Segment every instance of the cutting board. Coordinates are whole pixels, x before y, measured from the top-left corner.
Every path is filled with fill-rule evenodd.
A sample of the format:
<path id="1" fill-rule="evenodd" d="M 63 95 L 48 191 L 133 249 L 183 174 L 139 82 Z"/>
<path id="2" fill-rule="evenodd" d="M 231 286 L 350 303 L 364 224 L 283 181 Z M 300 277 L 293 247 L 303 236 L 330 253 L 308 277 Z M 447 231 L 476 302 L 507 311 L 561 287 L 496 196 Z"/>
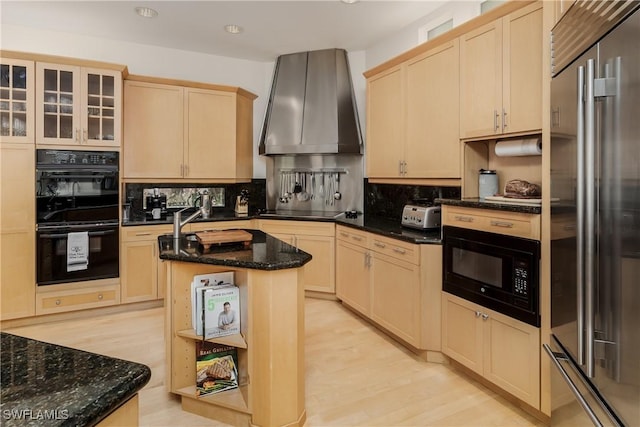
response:
<path id="1" fill-rule="evenodd" d="M 209 231 L 204 231 L 195 233 L 198 242 L 203 245 L 205 249 L 209 249 L 211 245 L 219 245 L 227 243 L 242 243 L 246 248 L 252 243 L 252 234 L 243 230 L 211 230 Z"/>
<path id="2" fill-rule="evenodd" d="M 503 204 L 507 204 L 525 206 L 541 206 L 542 200 L 541 198 L 523 199 L 514 198 L 510 198 L 502 196 L 487 196 L 483 199 L 488 202 L 494 202 Z M 550 202 L 555 202 L 560 200 L 557 198 L 552 198 Z"/>

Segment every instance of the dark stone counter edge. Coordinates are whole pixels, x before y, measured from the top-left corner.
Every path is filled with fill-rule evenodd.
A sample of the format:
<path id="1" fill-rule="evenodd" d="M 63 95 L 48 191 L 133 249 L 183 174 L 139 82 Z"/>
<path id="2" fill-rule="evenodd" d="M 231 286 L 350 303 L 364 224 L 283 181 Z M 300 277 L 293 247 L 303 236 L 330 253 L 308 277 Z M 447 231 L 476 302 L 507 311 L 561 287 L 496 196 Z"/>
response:
<path id="1" fill-rule="evenodd" d="M 158 256 L 161 259 L 186 262 L 215 265 L 227 267 L 269 271 L 288 269 L 301 267 L 311 260 L 311 256 L 305 252 L 300 251 L 301 255 L 300 259 L 272 263 L 254 262 L 243 260 L 226 259 L 210 258 L 203 256 L 183 255 L 167 253 L 162 253 Z"/>
<path id="2" fill-rule="evenodd" d="M 127 367 L 128 376 L 120 377 L 121 381 L 116 388 L 105 389 L 103 394 L 94 399 L 91 403 L 86 405 L 81 412 L 70 414 L 69 418 L 64 420 L 64 425 L 87 426 L 94 426 L 107 417 L 139 392 L 149 381 L 151 377 L 151 371 L 148 366 L 138 363 L 59 345 L 40 341 L 4 332 L 0 333 L 13 339 L 18 339 L 48 347 L 52 346 L 63 350 L 71 357 L 78 355 L 86 355 L 89 357 L 95 357 L 104 358 L 104 360 L 115 361 Z M 3 404 L 8 404 L 6 396 L 3 400 Z"/>
<path id="3" fill-rule="evenodd" d="M 533 206 L 515 205 L 484 201 L 479 198 L 466 198 L 464 199 L 436 199 L 435 202 L 442 205 L 446 205 L 494 210 L 506 211 L 519 213 L 540 214 L 542 210 L 540 206 Z"/>

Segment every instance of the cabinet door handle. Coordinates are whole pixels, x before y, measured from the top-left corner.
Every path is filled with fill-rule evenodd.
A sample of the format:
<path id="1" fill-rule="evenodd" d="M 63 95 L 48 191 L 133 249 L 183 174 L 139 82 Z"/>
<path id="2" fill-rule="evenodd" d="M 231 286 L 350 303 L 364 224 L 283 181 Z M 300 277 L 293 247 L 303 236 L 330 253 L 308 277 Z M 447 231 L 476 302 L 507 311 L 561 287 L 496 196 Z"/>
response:
<path id="1" fill-rule="evenodd" d="M 489 317 L 489 315 L 487 314 L 482 314 L 482 318 L 485 322 Z"/>
<path id="2" fill-rule="evenodd" d="M 505 228 L 513 228 L 514 224 L 509 222 L 499 221 L 495 221 L 493 220 L 489 223 L 493 226 Z"/>
<path id="3" fill-rule="evenodd" d="M 393 251 L 400 254 L 405 254 L 406 252 L 406 250 L 401 248 L 396 248 L 398 247 L 394 248 L 393 247 Z"/>
<path id="4" fill-rule="evenodd" d="M 498 124 L 499 115 L 498 111 L 494 109 L 494 131 L 497 132 L 499 128 L 499 122 Z"/>
<path id="5" fill-rule="evenodd" d="M 454 218 L 455 218 L 455 220 L 463 222 L 473 222 L 474 218 L 472 217 L 456 215 Z"/>
<path id="6" fill-rule="evenodd" d="M 402 174 L 405 175 L 407 174 L 407 162 L 405 161 L 401 162 L 403 163 L 403 167 Z"/>
<path id="7" fill-rule="evenodd" d="M 362 237 L 356 236 L 352 236 L 352 240 L 353 239 L 357 241 L 361 241 L 363 240 Z"/>
<path id="8" fill-rule="evenodd" d="M 85 143 L 85 145 L 88 141 L 88 131 L 87 129 L 83 129 L 83 134 L 82 132 L 83 138 L 83 143 Z"/>
<path id="9" fill-rule="evenodd" d="M 152 234 L 149 232 L 145 232 L 147 233 L 136 233 L 136 236 L 147 236 Z"/>
<path id="10" fill-rule="evenodd" d="M 56 305 L 61 305 L 61 300 L 59 299 L 58 298 L 55 302 Z"/>
<path id="11" fill-rule="evenodd" d="M 384 248 L 387 246 L 383 243 L 379 242 L 375 241 L 377 242 L 374 242 L 374 245 L 380 248 Z"/>
<path id="12" fill-rule="evenodd" d="M 403 161 L 401 160 L 399 160 L 399 175 L 403 175 Z"/>
<path id="13" fill-rule="evenodd" d="M 475 316 L 477 317 L 479 317 L 483 314 L 479 311 L 475 311 Z"/>
<path id="14" fill-rule="evenodd" d="M 81 129 L 77 128 L 75 130 L 75 137 L 74 139 L 76 143 L 80 143 L 80 130 Z"/>
<path id="15" fill-rule="evenodd" d="M 340 236 L 347 238 L 345 237 L 349 237 L 349 234 L 344 232 L 339 233 L 342 235 Z"/>
<path id="16" fill-rule="evenodd" d="M 502 127 L 503 133 L 507 127 L 507 113 L 503 107 L 502 112 Z"/>
<path id="17" fill-rule="evenodd" d="M 102 300 L 103 299 L 103 295 L 101 294 L 99 294 L 97 298 L 99 299 L 97 300 Z"/>

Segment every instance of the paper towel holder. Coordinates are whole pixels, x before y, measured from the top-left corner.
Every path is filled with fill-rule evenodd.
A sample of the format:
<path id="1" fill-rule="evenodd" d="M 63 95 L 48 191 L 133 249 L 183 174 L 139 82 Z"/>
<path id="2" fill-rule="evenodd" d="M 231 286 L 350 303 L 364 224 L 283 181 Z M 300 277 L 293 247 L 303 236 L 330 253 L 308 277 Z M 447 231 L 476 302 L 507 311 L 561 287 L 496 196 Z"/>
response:
<path id="1" fill-rule="evenodd" d="M 534 156 L 540 156 L 542 153 L 542 143 L 540 137 L 535 137 L 531 138 L 520 138 L 500 140 L 496 141 L 494 149 L 496 156 L 503 157 Z"/>

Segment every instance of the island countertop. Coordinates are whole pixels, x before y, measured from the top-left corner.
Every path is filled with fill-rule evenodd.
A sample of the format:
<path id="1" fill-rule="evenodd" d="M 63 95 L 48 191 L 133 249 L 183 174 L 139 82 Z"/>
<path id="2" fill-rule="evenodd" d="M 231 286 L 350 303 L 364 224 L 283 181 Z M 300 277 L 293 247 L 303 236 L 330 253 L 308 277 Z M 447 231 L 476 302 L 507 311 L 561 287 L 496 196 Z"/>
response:
<path id="1" fill-rule="evenodd" d="M 39 341 L 3 332 L 1 332 L 1 375 L 0 414 L 3 426 L 93 426 L 106 417 L 132 397 L 149 381 L 151 374 L 149 367 L 141 364 Z"/>
<path id="2" fill-rule="evenodd" d="M 159 255 L 160 259 L 197 263 L 261 270 L 277 270 L 301 267 L 312 259 L 311 255 L 289 244 L 258 230 L 247 229 L 246 231 L 252 235 L 251 244 L 245 247 L 241 244 L 224 244 L 206 249 L 198 243 L 195 233 L 183 234 L 176 243 L 172 235 L 162 235 L 158 237 L 159 249 Z"/>

